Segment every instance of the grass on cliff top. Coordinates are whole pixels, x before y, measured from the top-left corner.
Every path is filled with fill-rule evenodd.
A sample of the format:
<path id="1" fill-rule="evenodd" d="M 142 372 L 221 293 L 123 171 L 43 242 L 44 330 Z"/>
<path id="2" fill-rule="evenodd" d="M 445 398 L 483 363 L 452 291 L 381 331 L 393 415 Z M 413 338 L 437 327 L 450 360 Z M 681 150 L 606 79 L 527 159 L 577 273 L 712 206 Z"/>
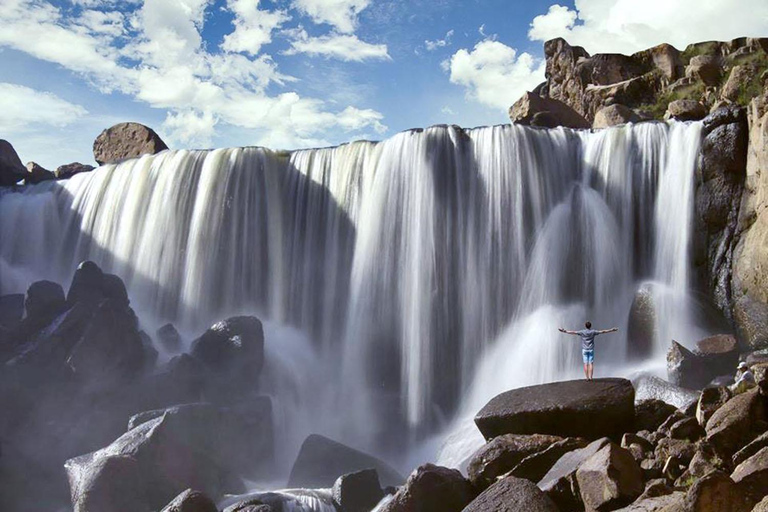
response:
<path id="1" fill-rule="evenodd" d="M 736 65 L 747 66 L 753 69 L 748 81 L 740 84 L 738 90 L 735 102 L 742 106 L 746 106 L 750 103 L 752 99 L 762 94 L 764 89 L 764 84 L 767 77 L 768 67 L 768 54 L 761 52 L 755 52 L 737 60 Z"/>
<path id="2" fill-rule="evenodd" d="M 663 120 L 665 114 L 667 110 L 669 103 L 676 100 L 689 99 L 700 101 L 704 95 L 705 89 L 704 83 L 697 82 L 689 86 L 673 91 L 665 91 L 658 95 L 655 102 L 641 105 L 637 109 L 648 113 L 654 120 Z"/>
<path id="3" fill-rule="evenodd" d="M 692 58 L 699 55 L 716 55 L 719 49 L 719 43 L 714 41 L 709 42 L 699 43 L 690 45 L 680 54 L 680 58 L 683 64 L 687 66 Z"/>

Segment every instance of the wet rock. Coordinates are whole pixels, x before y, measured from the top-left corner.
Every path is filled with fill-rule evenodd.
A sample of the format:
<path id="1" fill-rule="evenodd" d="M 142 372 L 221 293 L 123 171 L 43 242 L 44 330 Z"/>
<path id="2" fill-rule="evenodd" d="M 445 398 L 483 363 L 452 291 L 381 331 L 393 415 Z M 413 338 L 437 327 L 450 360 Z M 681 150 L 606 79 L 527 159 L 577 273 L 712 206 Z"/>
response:
<path id="1" fill-rule="evenodd" d="M 349 473 L 371 468 L 376 469 L 383 486 L 400 485 L 406 480 L 386 463 L 374 457 L 322 436 L 313 434 L 304 441 L 292 469 L 288 482 L 288 488 L 331 488 L 339 476 Z"/>
<path id="2" fill-rule="evenodd" d="M 631 379 L 636 390 L 636 400 L 638 404 L 651 399 L 660 400 L 676 408 L 684 410 L 689 406 L 697 401 L 699 397 L 699 392 L 681 387 L 655 376 L 647 374 L 640 374 Z"/>
<path id="3" fill-rule="evenodd" d="M 475 495 L 471 485 L 462 475 L 459 471 L 429 464 L 425 464 L 413 471 L 406 482 L 388 503 L 382 507 L 381 512 L 408 512 L 417 510 L 421 512 L 460 512 L 471 502 Z"/>
<path id="4" fill-rule="evenodd" d="M 612 443 L 604 447 L 580 465 L 576 473 L 576 477 L 581 497 L 584 504 L 589 510 L 611 510 L 632 503 L 644 490 L 642 471 L 630 453 L 626 450 Z"/>
<path id="5" fill-rule="evenodd" d="M 669 379 L 676 385 L 687 388 L 700 389 L 704 387 L 714 378 L 727 373 L 732 373 L 738 361 L 738 352 L 735 337 L 728 335 L 720 335 L 698 341 L 696 351 L 691 351 L 674 341 L 667 355 L 667 366 Z"/>
<path id="6" fill-rule="evenodd" d="M 141 492 L 141 470 L 135 458 L 126 454 L 92 460 L 87 464 L 78 464 L 67 467 L 67 472 L 74 512 L 149 512 L 153 510 L 146 498 Z"/>
<path id="7" fill-rule="evenodd" d="M 580 438 L 566 438 L 561 441 L 556 442 L 542 451 L 530 455 L 521 460 L 508 474 L 512 476 L 529 480 L 533 482 L 537 482 L 542 479 L 557 461 L 565 454 L 574 450 L 586 447 L 588 443 L 584 440 Z"/>
<path id="8" fill-rule="evenodd" d="M 214 502 L 203 493 L 191 489 L 187 489 L 171 501 L 161 512 L 219 512 Z"/>
<path id="9" fill-rule="evenodd" d="M 509 433 L 522 434 L 548 434 L 566 437 L 580 437 L 591 439 L 602 436 L 619 436 L 632 429 L 634 421 L 634 388 L 627 379 L 595 379 L 591 381 L 582 380 L 553 383 L 516 389 L 498 395 L 485 405 L 475 418 L 475 423 L 486 439 Z"/>
<path id="10" fill-rule="evenodd" d="M 34 283 L 28 288 L 24 304 L 27 318 L 34 321 L 38 321 L 39 324 L 44 325 L 63 312 L 65 308 L 65 301 L 63 289 L 59 284 L 49 281 L 39 281 Z"/>
<path id="11" fill-rule="evenodd" d="M 723 472 L 713 472 L 696 481 L 687 491 L 685 499 L 685 512 L 740 512 L 745 510 L 745 504 L 733 481 Z"/>
<path id="12" fill-rule="evenodd" d="M 643 285 L 636 293 L 630 309 L 627 333 L 628 339 L 628 357 L 632 360 L 645 360 L 650 356 L 656 343 L 656 324 L 657 320 L 652 291 L 650 285 Z"/>
<path id="13" fill-rule="evenodd" d="M 509 110 L 509 117 L 513 123 L 551 128 L 562 126 L 570 128 L 589 128 L 591 124 L 577 112 L 564 103 L 555 99 L 545 98 L 527 91 Z"/>
<path id="14" fill-rule="evenodd" d="M 730 458 L 736 451 L 750 442 L 760 434 L 759 423 L 766 420 L 766 409 L 765 400 L 758 392 L 758 387 L 753 389 L 732 398 L 716 411 L 706 424 L 707 440 L 723 458 Z"/>
<path id="15" fill-rule="evenodd" d="M 753 504 L 755 504 L 768 494 L 768 447 L 760 450 L 737 466 L 731 475 L 731 479 L 737 484 L 739 492 L 743 493 L 747 500 Z"/>
<path id="16" fill-rule="evenodd" d="M 554 444 L 564 439 L 560 437 L 543 435 L 526 435 L 508 434 L 494 438 L 476 452 L 470 461 L 467 470 L 467 474 L 475 489 L 482 491 L 494 482 L 496 478 L 515 468 L 522 460 L 528 456 L 542 451 Z"/>
<path id="17" fill-rule="evenodd" d="M 602 108 L 598 110 L 595 116 L 592 128 L 597 129 L 620 125 L 630 123 L 635 123 L 641 121 L 641 117 L 628 107 L 620 104 L 614 104 Z"/>
<path id="18" fill-rule="evenodd" d="M 68 179 L 75 175 L 80 173 L 89 172 L 95 169 L 95 167 L 91 165 L 85 164 L 78 162 L 71 163 L 59 166 L 54 173 L 57 179 Z"/>
<path id="19" fill-rule="evenodd" d="M 483 492 L 466 507 L 462 512 L 483 512 L 488 511 L 511 512 L 558 512 L 559 510 L 555 503 L 533 483 L 528 480 L 507 476 L 495 483 Z"/>
<path id="20" fill-rule="evenodd" d="M 36 184 L 44 181 L 55 180 L 55 174 L 34 162 L 28 162 L 26 166 L 27 174 L 24 179 L 25 184 Z"/>
<path id="21" fill-rule="evenodd" d="M 156 337 L 164 349 L 169 352 L 177 352 L 182 349 L 183 344 L 181 336 L 173 324 L 169 323 L 159 328 L 156 333 Z"/>
<path id="22" fill-rule="evenodd" d="M 380 485 L 378 475 L 375 469 L 368 469 L 340 476 L 333 485 L 332 493 L 334 503 L 339 510 L 343 512 L 368 512 L 372 510 L 385 495 Z"/>
<path id="23" fill-rule="evenodd" d="M 91 261 L 83 261 L 78 266 L 76 270 L 66 298 L 67 303 L 70 307 L 79 302 L 95 307 L 105 298 L 104 289 L 104 274 L 99 266 L 95 263 Z"/>
<path id="24" fill-rule="evenodd" d="M 280 512 L 270 505 L 263 503 L 259 500 L 248 500 L 243 502 L 235 504 L 226 508 L 223 512 Z M 278 510 L 282 511 L 282 508 Z"/>
<path id="25" fill-rule="evenodd" d="M 640 430 L 655 431 L 677 410 L 676 407 L 660 400 L 652 399 L 639 402 L 635 407 L 636 412 L 635 419 L 635 430 Z"/>
<path id="26" fill-rule="evenodd" d="M 0 187 L 5 187 L 14 185 L 18 182 L 27 177 L 27 171 L 12 145 L 7 140 L 0 140 Z"/>
<path id="27" fill-rule="evenodd" d="M 680 420 L 671 426 L 670 431 L 670 437 L 673 439 L 679 439 L 692 441 L 696 441 L 705 435 L 705 430 L 694 417 L 688 417 Z"/>
<path id="28" fill-rule="evenodd" d="M 680 121 L 695 121 L 703 119 L 708 113 L 707 109 L 699 101 L 682 99 L 680 100 L 675 100 L 669 103 L 667 110 L 664 116 L 666 120 L 672 119 Z"/>
<path id="29" fill-rule="evenodd" d="M 562 456 L 538 483 L 539 488 L 543 490 L 556 504 L 562 510 L 580 509 L 581 502 L 576 475 L 577 471 L 582 464 L 593 455 L 609 444 L 611 440 L 603 438 L 590 443 L 587 447 L 569 452 Z"/>
<path id="30" fill-rule="evenodd" d="M 183 354 L 174 357 L 153 374 L 148 376 L 142 384 L 146 398 L 146 406 L 153 408 L 162 408 L 174 404 L 200 402 L 203 398 L 203 391 L 206 378 L 206 370 L 199 361 L 187 354 Z"/>
<path id="31" fill-rule="evenodd" d="M 153 343 L 151 337 L 144 331 L 138 331 L 142 342 L 142 347 L 144 354 L 144 367 L 149 371 L 155 367 L 159 354 Z"/>
<path id="32" fill-rule="evenodd" d="M 151 128 L 138 123 L 129 122 L 117 124 L 103 131 L 96 139 L 93 146 L 94 158 L 100 165 L 138 157 L 145 154 L 155 154 L 169 148 Z"/>
<path id="33" fill-rule="evenodd" d="M 724 387 L 708 387 L 703 389 L 697 406 L 696 414 L 696 418 L 703 427 L 714 413 L 718 409 L 730 399 L 732 395 L 729 389 Z"/>

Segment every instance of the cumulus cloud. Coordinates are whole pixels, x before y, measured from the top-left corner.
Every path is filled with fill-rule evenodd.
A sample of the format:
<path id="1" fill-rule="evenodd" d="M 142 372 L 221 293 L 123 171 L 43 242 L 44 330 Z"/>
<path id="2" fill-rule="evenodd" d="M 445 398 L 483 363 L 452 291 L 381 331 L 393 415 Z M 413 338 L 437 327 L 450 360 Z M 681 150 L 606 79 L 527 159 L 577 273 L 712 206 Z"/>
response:
<path id="1" fill-rule="evenodd" d="M 357 18 L 359 13 L 370 5 L 371 0 L 294 0 L 293 6 L 301 12 L 308 16 L 316 23 L 326 23 L 331 25 L 337 30 L 342 33 L 351 33 L 355 31 L 358 22 Z"/>
<path id="2" fill-rule="evenodd" d="M 472 50 L 462 49 L 458 51 L 448 60 L 444 62 L 444 68 L 450 72 L 450 82 L 466 87 L 466 93 L 468 98 L 493 108 L 506 109 L 526 91 L 531 90 L 544 80 L 545 62 L 536 60 L 528 53 L 517 54 L 516 50 L 500 42 L 493 40 L 485 40 L 478 43 Z"/>
<path id="3" fill-rule="evenodd" d="M 690 43 L 711 40 L 727 40 L 744 36 L 764 36 L 768 30 L 768 3 L 764 0 L 741 0 L 736 4 L 719 0 L 646 0 L 639 2 L 628 0 L 576 0 L 574 9 L 556 4 L 551 6 L 546 14 L 535 17 L 530 25 L 529 38 L 541 41 L 563 36 L 570 44 L 584 46 L 590 53 L 605 52 L 633 53 L 666 42 L 682 50 Z"/>
<path id="4" fill-rule="evenodd" d="M 304 54 L 315 56 L 320 56 L 342 60 L 360 62 L 367 60 L 390 60 L 387 47 L 383 44 L 372 44 L 362 41 L 355 35 L 338 34 L 334 33 L 316 37 L 310 37 L 304 29 L 300 28 L 290 32 L 293 38 L 290 48 L 283 53 L 287 55 Z"/>
<path id="5" fill-rule="evenodd" d="M 0 133 L 8 134 L 21 133 L 41 127 L 49 126 L 60 127 L 67 126 L 88 113 L 84 107 L 68 102 L 53 94 L 10 83 L 0 83 Z"/>
<path id="6" fill-rule="evenodd" d="M 235 15 L 234 25 L 236 30 L 224 37 L 222 48 L 227 51 L 236 52 L 244 52 L 254 56 L 258 54 L 262 46 L 271 42 L 272 38 L 272 33 L 290 18 L 286 12 L 281 10 L 271 11 L 259 9 L 259 0 L 228 0 L 227 6 Z"/>
<path id="7" fill-rule="evenodd" d="M 438 39 L 433 41 L 429 40 L 425 40 L 425 46 L 428 51 L 433 51 L 439 48 L 445 47 L 451 45 L 451 40 L 454 34 L 454 30 L 449 30 L 443 39 Z"/>

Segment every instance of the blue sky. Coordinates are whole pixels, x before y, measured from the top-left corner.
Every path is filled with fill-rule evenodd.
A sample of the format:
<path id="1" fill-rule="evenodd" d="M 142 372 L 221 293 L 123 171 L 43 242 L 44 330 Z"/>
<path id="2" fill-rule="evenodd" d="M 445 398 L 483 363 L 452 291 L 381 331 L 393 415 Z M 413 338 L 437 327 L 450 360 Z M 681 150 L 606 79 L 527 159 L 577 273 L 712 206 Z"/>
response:
<path id="1" fill-rule="evenodd" d="M 546 39 L 561 36 L 590 50 L 630 53 L 667 41 L 681 49 L 690 42 L 744 36 L 768 36 L 768 2 L 762 0 L 583 0 L 561 2 L 530 0 L 61 0 L 0 0 L 0 137 L 11 141 L 24 161 L 34 160 L 49 168 L 73 161 L 92 162 L 91 143 L 101 130 L 120 121 L 138 121 L 155 128 L 172 148 L 185 148 L 260 145 L 283 149 L 329 145 L 362 138 L 381 139 L 408 128 L 444 123 L 474 126 L 507 122 L 507 106 L 544 79 L 542 44 Z"/>

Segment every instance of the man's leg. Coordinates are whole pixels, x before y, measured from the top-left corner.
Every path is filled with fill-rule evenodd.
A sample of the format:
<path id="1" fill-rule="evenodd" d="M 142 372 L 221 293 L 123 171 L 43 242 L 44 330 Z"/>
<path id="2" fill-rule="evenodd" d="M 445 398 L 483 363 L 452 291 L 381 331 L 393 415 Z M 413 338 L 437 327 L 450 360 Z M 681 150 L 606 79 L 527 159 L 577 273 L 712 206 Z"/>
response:
<path id="1" fill-rule="evenodd" d="M 588 363 L 584 363 L 584 373 L 587 380 L 589 380 L 590 379 L 589 368 L 590 365 Z"/>
<path id="2" fill-rule="evenodd" d="M 591 363 L 587 365 L 588 367 L 588 379 L 592 381 L 593 375 L 594 364 L 592 363 Z"/>

